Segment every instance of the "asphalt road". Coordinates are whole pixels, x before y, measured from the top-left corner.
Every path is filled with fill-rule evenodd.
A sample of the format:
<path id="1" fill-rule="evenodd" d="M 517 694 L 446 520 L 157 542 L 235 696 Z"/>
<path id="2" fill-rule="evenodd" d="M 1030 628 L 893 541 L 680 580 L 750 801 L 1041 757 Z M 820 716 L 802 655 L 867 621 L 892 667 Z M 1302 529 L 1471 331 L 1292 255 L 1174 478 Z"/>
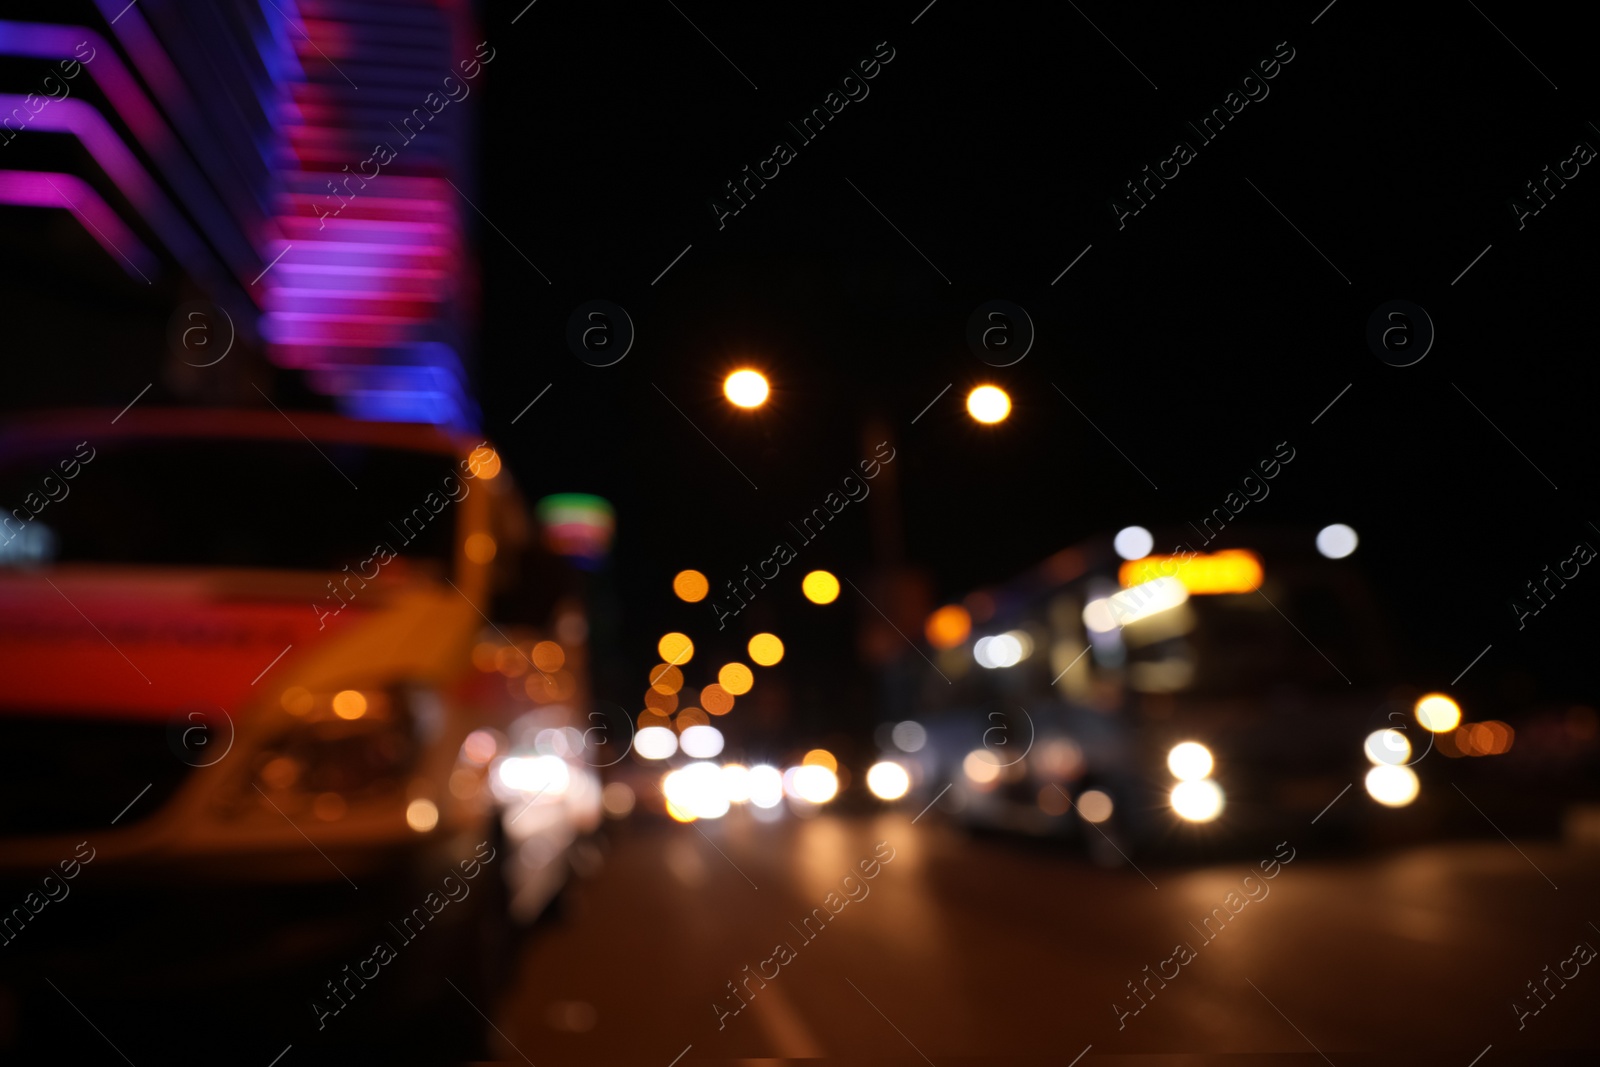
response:
<path id="1" fill-rule="evenodd" d="M 1312 847 L 1263 841 L 1259 858 L 1204 868 L 1098 869 L 1070 852 L 1011 840 L 969 838 L 931 812 L 913 826 L 909 813 L 759 824 L 737 811 L 728 820 L 687 826 L 635 821 L 617 830 L 603 868 L 573 888 L 564 917 L 537 929 L 522 952 L 513 987 L 494 1011 L 506 1063 L 656 1063 L 815 1058 L 866 1063 L 1027 1062 L 1132 1063 L 1222 1062 L 1233 1063 L 1473 1063 L 1567 1062 L 1565 1051 L 1599 1046 L 1600 970 L 1569 961 L 1578 941 L 1600 946 L 1600 849 L 1494 838 L 1357 856 L 1318 856 Z M 1575 969 L 1541 987 L 1546 1006 L 1536 1014 L 1526 982 Z"/>

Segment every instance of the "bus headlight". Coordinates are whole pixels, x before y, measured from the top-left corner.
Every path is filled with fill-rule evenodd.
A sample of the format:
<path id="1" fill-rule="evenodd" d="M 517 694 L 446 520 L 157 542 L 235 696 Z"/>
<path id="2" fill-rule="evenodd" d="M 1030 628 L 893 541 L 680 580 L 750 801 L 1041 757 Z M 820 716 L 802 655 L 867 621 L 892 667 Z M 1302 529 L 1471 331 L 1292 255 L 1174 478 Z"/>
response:
<path id="1" fill-rule="evenodd" d="M 1207 747 L 1197 742 L 1187 741 L 1175 746 L 1170 750 L 1167 759 L 1167 765 L 1173 776 L 1183 782 L 1194 781 L 1206 778 L 1215 766 L 1212 754 Z"/>
<path id="2" fill-rule="evenodd" d="M 1416 774 L 1408 766 L 1391 764 L 1379 764 L 1369 770 L 1364 781 L 1365 788 L 1372 798 L 1385 806 L 1396 808 L 1408 805 L 1416 798 L 1420 790 L 1420 783 Z"/>
<path id="3" fill-rule="evenodd" d="M 1221 813 L 1224 804 L 1222 791 L 1216 783 L 1208 779 L 1180 781 L 1170 792 L 1170 804 L 1175 813 L 1187 821 L 1199 823 L 1212 821 Z"/>

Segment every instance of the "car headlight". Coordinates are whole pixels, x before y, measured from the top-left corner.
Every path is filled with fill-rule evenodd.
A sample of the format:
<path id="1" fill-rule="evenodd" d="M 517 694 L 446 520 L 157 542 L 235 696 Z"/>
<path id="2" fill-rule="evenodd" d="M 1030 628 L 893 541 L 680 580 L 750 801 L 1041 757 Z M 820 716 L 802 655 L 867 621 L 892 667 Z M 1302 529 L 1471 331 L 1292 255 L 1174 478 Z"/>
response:
<path id="1" fill-rule="evenodd" d="M 343 690 L 313 695 L 303 690 L 289 690 L 283 702 L 288 715 L 277 732 L 251 754 L 248 771 L 239 784 L 239 800 L 249 803 L 257 789 L 288 816 L 305 810 L 321 820 L 337 819 L 349 806 L 402 793 L 416 766 L 422 749 L 417 708 L 404 691 Z"/>

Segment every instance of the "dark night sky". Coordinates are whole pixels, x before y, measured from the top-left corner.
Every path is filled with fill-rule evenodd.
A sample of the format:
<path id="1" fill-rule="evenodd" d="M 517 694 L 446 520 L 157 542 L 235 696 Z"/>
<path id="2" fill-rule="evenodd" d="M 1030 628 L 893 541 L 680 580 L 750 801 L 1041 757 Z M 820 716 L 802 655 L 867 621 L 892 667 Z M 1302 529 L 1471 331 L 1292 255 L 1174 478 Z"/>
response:
<path id="1" fill-rule="evenodd" d="M 1359 2 L 1231 5 L 1225 14 L 1184 7 L 1083 7 L 1116 48 L 1070 5 L 975 5 L 957 0 L 876 5 L 598 4 L 543 0 L 493 5 L 484 28 L 497 53 L 482 82 L 478 203 L 497 230 L 469 215 L 481 253 L 483 320 L 477 370 L 486 426 L 534 493 L 578 489 L 606 495 L 620 513 L 614 580 L 625 626 L 621 660 L 642 679 L 661 630 L 712 631 L 712 612 L 671 599 L 670 575 L 692 565 L 719 579 L 757 561 L 863 457 L 869 419 L 891 428 L 905 552 L 946 598 L 1006 577 L 1067 544 L 1129 523 L 1176 524 L 1214 508 L 1241 474 L 1287 439 L 1299 455 L 1251 520 L 1355 525 L 1418 684 L 1443 685 L 1489 642 L 1495 646 L 1471 681 L 1485 694 L 1596 699 L 1583 657 L 1600 581 L 1585 575 L 1519 634 L 1507 600 L 1594 528 L 1589 372 L 1597 190 L 1586 166 L 1521 232 L 1506 204 L 1525 182 L 1600 136 L 1581 107 L 1593 67 L 1580 36 L 1515 8 L 1489 13 L 1531 63 L 1468 3 L 1411 12 Z M 152 377 L 179 292 L 129 293 L 109 266 L 90 315 L 81 306 L 91 247 L 59 244 L 60 230 L 9 233 L 0 298 L 7 329 L 7 409 L 64 403 L 122 404 Z M 875 564 L 867 508 L 853 504 L 739 626 L 768 626 L 791 639 L 790 674 L 828 676 L 852 650 L 860 603 L 810 609 L 794 587 L 816 565 L 861 580 Z M 1120 232 L 1109 202 L 1197 119 L 1285 40 L 1295 53 L 1268 86 Z M 628 358 L 606 369 L 580 363 L 563 340 L 572 309 L 596 297 L 624 305 L 639 332 Z M 1428 358 L 1403 370 L 1380 363 L 1364 342 L 1369 313 L 1397 297 L 1425 306 L 1439 332 Z M 1022 363 L 996 371 L 966 348 L 967 316 L 994 297 L 1026 307 L 1039 337 Z M 786 129 L 885 40 L 896 55 L 812 144 Z M 707 201 L 783 137 L 798 156 L 720 231 Z M 759 413 L 734 413 L 719 394 L 725 372 L 746 361 L 770 375 L 775 395 Z M 961 410 L 965 390 L 988 379 L 1010 391 L 1016 410 L 1000 428 L 978 428 Z M 289 405 L 320 402 L 282 372 L 277 397 Z M 509 423 L 548 383 L 552 389 L 515 427 Z M 1315 427 L 1310 422 L 1348 383 L 1352 388 Z"/>
<path id="2" fill-rule="evenodd" d="M 760 89 L 754 89 L 670 6 L 537 4 L 512 27 L 504 7 L 488 23 L 500 53 L 484 116 L 483 209 L 555 283 L 548 286 L 498 234 L 480 233 L 486 268 L 484 398 L 489 426 L 526 470 L 546 456 L 563 483 L 608 495 L 622 512 L 618 564 L 638 657 L 664 625 L 709 625 L 670 598 L 669 575 L 692 564 L 717 577 L 755 560 L 787 520 L 814 505 L 863 452 L 861 423 L 876 415 L 894 427 L 907 552 L 947 597 L 1007 576 L 1072 541 L 1131 522 L 1181 522 L 1216 506 L 1238 476 L 1287 438 L 1301 457 L 1258 510 L 1260 521 L 1354 524 L 1421 684 L 1443 684 L 1489 642 L 1485 692 L 1535 676 L 1538 696 L 1593 694 L 1574 662 L 1592 608 L 1577 587 L 1519 635 L 1506 600 L 1591 528 L 1584 358 L 1592 261 L 1583 248 L 1600 203 L 1580 176 L 1519 233 L 1506 201 L 1593 131 L 1575 107 L 1590 65 L 1562 35 L 1508 12 L 1499 23 L 1562 86 L 1558 92 L 1468 5 L 1425 18 L 1346 1 L 1310 25 L 1319 5 L 1235 5 L 1228 14 L 1141 9 L 1089 11 L 1153 86 L 1075 11 L 940 2 L 927 12 L 835 4 L 763 12 L 703 4 L 683 9 Z M 1283 40 L 1295 51 L 1269 88 L 1119 232 L 1108 200 Z M 721 231 L 706 202 L 884 39 L 896 58 Z M 601 296 L 626 306 L 639 331 L 633 352 L 613 368 L 589 368 L 569 354 L 561 336 L 571 307 Z M 994 371 L 969 353 L 962 336 L 971 310 L 997 296 L 1027 308 L 1040 338 L 1022 364 Z M 1423 304 L 1440 334 L 1427 360 L 1403 370 L 1380 363 L 1363 340 L 1368 313 L 1396 297 Z M 870 558 L 867 517 L 849 513 L 797 563 L 858 575 Z M 767 370 L 776 393 L 760 414 L 735 413 L 720 399 L 721 376 L 744 360 Z M 991 431 L 966 419 L 959 396 L 983 379 L 1005 386 L 1016 404 L 1011 420 Z M 791 589 L 767 620 L 782 634 L 813 619 Z M 761 487 L 755 491 L 657 391 L 658 386 Z M 1087 414 L 1161 488 L 1155 489 L 1084 420 Z M 1559 487 L 1558 491 L 1462 397 L 1465 393 Z M 554 388 L 516 428 L 506 424 L 549 381 Z M 949 382 L 956 386 L 913 427 L 909 421 Z M 1309 423 L 1347 383 L 1353 388 L 1315 427 Z M 1450 281 L 1492 241 L 1494 248 L 1453 288 Z M 1056 286 L 1051 279 L 1089 244 L 1092 248 Z M 694 246 L 654 287 L 649 283 L 689 243 Z"/>

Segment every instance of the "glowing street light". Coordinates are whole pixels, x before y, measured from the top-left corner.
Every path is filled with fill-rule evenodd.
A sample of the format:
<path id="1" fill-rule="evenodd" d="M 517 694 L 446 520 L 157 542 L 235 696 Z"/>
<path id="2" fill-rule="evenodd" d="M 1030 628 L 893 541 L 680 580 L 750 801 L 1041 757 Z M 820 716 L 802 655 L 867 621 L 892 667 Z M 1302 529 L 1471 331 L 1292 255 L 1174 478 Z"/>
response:
<path id="1" fill-rule="evenodd" d="M 1003 390 L 991 385 L 982 385 L 972 390 L 967 399 L 967 408 L 970 415 L 977 421 L 984 424 L 995 424 L 1001 422 L 1009 415 L 1011 408 L 1010 398 Z"/>
<path id="2" fill-rule="evenodd" d="M 757 371 L 750 369 L 740 369 L 729 375 L 724 384 L 724 391 L 728 401 L 741 408 L 752 409 L 760 406 L 767 400 L 769 393 L 769 386 L 765 377 Z"/>

